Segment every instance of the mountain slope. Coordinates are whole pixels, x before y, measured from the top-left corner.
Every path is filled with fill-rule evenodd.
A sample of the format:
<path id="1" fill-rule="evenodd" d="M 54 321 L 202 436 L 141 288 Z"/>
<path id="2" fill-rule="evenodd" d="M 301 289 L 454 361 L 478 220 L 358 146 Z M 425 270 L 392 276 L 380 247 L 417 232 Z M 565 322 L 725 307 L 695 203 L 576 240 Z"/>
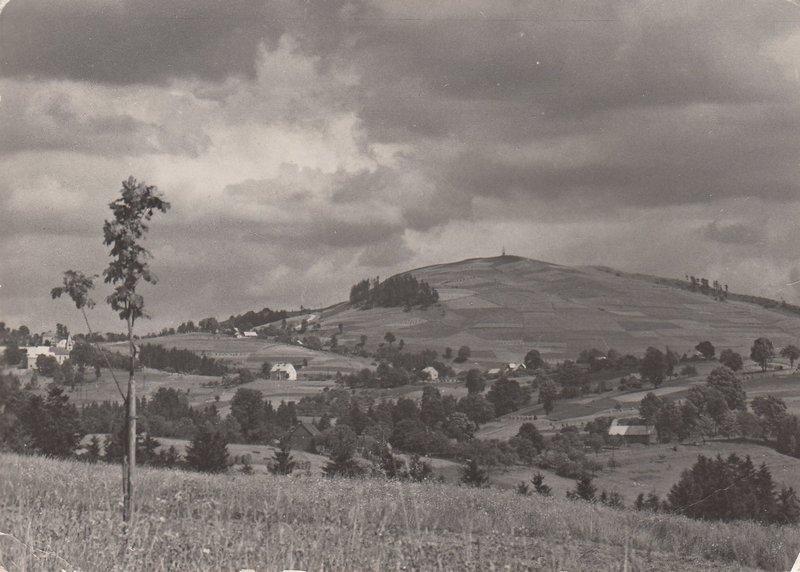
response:
<path id="1" fill-rule="evenodd" d="M 747 356 L 751 342 L 759 336 L 769 337 L 777 348 L 800 339 L 800 317 L 739 301 L 718 302 L 707 296 L 634 276 L 592 267 L 573 268 L 513 256 L 473 259 L 421 268 L 409 272 L 438 289 L 441 303 L 426 310 L 416 309 L 406 313 L 400 308 L 377 308 L 362 310 L 339 304 L 322 313 L 322 334 L 332 334 L 341 323 L 344 331 L 338 341 L 353 344 L 363 334 L 368 336 L 367 348 L 375 347 L 389 330 L 411 350 L 430 348 L 442 353 L 447 346 L 456 351 L 462 345 L 468 345 L 472 351 L 470 362 L 486 366 L 512 361 L 521 361 L 528 349 L 537 348 L 546 359 L 575 358 L 581 350 L 594 347 L 640 354 L 649 346 L 669 346 L 680 353 L 691 352 L 698 341 L 709 340 L 718 348 L 733 348 Z"/>

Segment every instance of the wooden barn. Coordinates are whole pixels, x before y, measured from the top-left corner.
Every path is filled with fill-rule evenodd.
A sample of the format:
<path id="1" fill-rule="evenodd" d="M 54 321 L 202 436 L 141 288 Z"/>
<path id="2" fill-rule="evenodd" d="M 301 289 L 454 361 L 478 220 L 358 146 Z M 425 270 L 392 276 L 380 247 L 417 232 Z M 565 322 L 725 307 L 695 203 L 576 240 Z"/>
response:
<path id="1" fill-rule="evenodd" d="M 652 444 L 656 442 L 657 434 L 654 425 L 648 425 L 639 423 L 635 424 L 626 424 L 626 420 L 632 423 L 639 420 L 634 420 L 614 419 L 611 424 L 608 431 L 609 436 L 619 436 L 623 438 L 626 443 L 633 443 Z"/>
<path id="2" fill-rule="evenodd" d="M 288 437 L 290 447 L 293 449 L 309 452 L 313 452 L 313 439 L 321 433 L 310 423 L 301 422 L 293 428 Z"/>

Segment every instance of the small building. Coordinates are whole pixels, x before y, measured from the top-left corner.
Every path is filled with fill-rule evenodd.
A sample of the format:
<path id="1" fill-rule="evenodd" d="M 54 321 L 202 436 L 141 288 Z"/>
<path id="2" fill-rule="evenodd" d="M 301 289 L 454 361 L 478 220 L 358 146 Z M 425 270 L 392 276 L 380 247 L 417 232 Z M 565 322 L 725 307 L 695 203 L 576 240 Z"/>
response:
<path id="1" fill-rule="evenodd" d="M 487 377 L 491 378 L 495 378 L 501 376 L 502 372 L 501 368 L 491 368 L 493 369 L 489 369 L 486 373 Z"/>
<path id="2" fill-rule="evenodd" d="M 248 338 L 256 338 L 258 337 L 258 333 L 254 330 L 248 330 L 243 332 L 243 337 Z"/>
<path id="3" fill-rule="evenodd" d="M 282 380 L 297 381 L 297 372 L 294 366 L 290 363 L 275 363 L 270 370 L 270 379 L 277 380 Z"/>
<path id="4" fill-rule="evenodd" d="M 506 363 L 505 370 L 508 372 L 515 372 L 526 369 L 524 364 L 520 364 L 512 362 L 507 364 Z"/>
<path id="5" fill-rule="evenodd" d="M 424 367 L 420 372 L 421 377 L 429 381 L 437 381 L 439 378 L 439 374 L 437 370 L 432 366 Z"/>
<path id="6" fill-rule="evenodd" d="M 640 424 L 642 423 L 632 424 L 628 424 L 620 423 L 620 421 L 627 421 L 622 419 L 613 419 L 608 431 L 609 436 L 621 436 L 626 443 L 633 443 L 652 444 L 656 442 L 657 434 L 654 425 Z M 638 420 L 628 420 L 634 422 Z"/>
<path id="7" fill-rule="evenodd" d="M 314 452 L 314 439 L 320 434 L 319 430 L 310 423 L 301 422 L 292 429 L 288 437 L 288 441 L 291 448 L 297 450 L 309 452 Z"/>
<path id="8" fill-rule="evenodd" d="M 29 346 L 27 347 L 20 348 L 26 352 L 26 359 L 27 367 L 36 369 L 36 361 L 39 356 L 43 355 L 55 358 L 59 365 L 63 364 L 70 357 L 70 351 L 64 347 L 52 346 Z"/>

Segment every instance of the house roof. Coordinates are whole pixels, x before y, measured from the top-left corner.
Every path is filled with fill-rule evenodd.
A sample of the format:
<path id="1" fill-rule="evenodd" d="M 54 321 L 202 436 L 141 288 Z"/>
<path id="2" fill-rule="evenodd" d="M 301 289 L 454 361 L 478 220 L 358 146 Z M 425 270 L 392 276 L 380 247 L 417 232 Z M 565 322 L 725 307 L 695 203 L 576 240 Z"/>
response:
<path id="1" fill-rule="evenodd" d="M 294 435 L 298 430 L 303 429 L 309 433 L 313 437 L 320 435 L 320 431 L 311 423 L 300 422 L 292 431 L 290 435 Z"/>
<path id="2" fill-rule="evenodd" d="M 630 425 L 628 426 L 618 426 L 609 428 L 609 435 L 630 436 L 647 436 L 656 434 L 655 426 L 649 425 Z"/>
<path id="3" fill-rule="evenodd" d="M 271 372 L 282 371 L 296 371 L 295 367 L 290 363 L 283 362 L 274 364 L 270 370 Z"/>
<path id="4" fill-rule="evenodd" d="M 618 436 L 648 436 L 657 434 L 654 425 L 639 424 L 629 425 L 623 425 L 619 424 L 620 419 L 614 419 L 609 427 L 608 434 L 611 436 L 617 435 Z"/>

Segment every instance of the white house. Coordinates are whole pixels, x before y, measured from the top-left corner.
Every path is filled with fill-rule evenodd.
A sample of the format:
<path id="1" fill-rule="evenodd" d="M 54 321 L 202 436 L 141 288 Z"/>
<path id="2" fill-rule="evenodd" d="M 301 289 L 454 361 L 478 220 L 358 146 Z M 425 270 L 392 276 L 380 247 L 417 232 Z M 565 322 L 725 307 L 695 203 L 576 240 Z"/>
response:
<path id="1" fill-rule="evenodd" d="M 438 372 L 433 366 L 429 366 L 424 368 L 420 371 L 421 376 L 429 381 L 436 381 L 440 378 Z"/>
<path id="2" fill-rule="evenodd" d="M 243 332 L 243 336 L 246 338 L 257 338 L 258 336 L 257 332 L 254 330 L 248 330 Z"/>
<path id="3" fill-rule="evenodd" d="M 297 381 L 297 373 L 295 367 L 290 363 L 275 363 L 270 370 L 270 379 L 277 380 L 282 380 Z"/>
<path id="4" fill-rule="evenodd" d="M 70 351 L 65 348 L 67 347 L 49 346 L 28 346 L 28 347 L 19 348 L 26 352 L 27 367 L 32 368 L 36 368 L 36 361 L 39 356 L 42 355 L 54 357 L 59 365 L 63 364 L 69 357 Z"/>

